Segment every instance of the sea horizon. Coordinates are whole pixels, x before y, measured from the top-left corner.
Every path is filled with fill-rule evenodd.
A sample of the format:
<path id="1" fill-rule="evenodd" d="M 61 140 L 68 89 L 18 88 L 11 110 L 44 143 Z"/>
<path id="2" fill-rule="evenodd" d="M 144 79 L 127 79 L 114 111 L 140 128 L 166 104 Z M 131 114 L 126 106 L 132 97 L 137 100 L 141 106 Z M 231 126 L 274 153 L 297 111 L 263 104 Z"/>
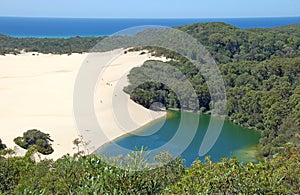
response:
<path id="1" fill-rule="evenodd" d="M 242 29 L 257 28 L 268 28 L 284 26 L 294 24 L 300 24 L 300 16 L 282 17 L 258 17 L 236 18 L 61 18 L 39 17 L 24 17 L 4 16 L 0 16 L 0 34 L 20 38 L 26 38 L 30 37 L 35 38 L 66 38 L 80 36 L 80 37 L 99 36 L 109 36 L 121 30 L 133 27 L 145 25 L 154 25 L 170 27 L 182 26 L 195 23 L 218 22 L 223 22 Z"/>
<path id="2" fill-rule="evenodd" d="M 246 17 L 202 17 L 204 18 L 198 17 L 185 17 L 187 18 L 181 17 L 176 18 L 174 17 L 152 17 L 154 18 L 146 17 L 135 17 L 137 18 L 131 17 L 90 17 L 55 17 L 39 16 L 35 17 L 31 16 L 0 16 L 0 18 L 38 18 L 57 19 L 241 19 L 266 18 L 300 18 L 300 14 L 299 16 L 269 16 L 263 17 L 265 16 Z"/>

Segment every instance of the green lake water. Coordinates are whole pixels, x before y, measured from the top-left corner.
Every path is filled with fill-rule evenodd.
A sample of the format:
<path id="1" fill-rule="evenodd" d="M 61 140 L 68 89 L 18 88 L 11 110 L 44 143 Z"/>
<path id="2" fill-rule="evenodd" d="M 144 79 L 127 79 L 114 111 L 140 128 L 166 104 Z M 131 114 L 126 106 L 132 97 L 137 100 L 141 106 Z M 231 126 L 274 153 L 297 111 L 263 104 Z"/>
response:
<path id="1" fill-rule="evenodd" d="M 181 113 L 176 111 L 168 111 L 167 120 L 158 120 L 136 131 L 135 134 L 127 134 L 100 148 L 96 153 L 108 156 L 126 155 L 126 153 L 123 149 L 133 150 L 136 148 L 146 147 L 150 151 L 161 147 L 169 143 L 178 130 L 179 125 L 185 132 L 190 131 L 197 123 L 195 119 L 199 120 L 197 127 L 196 133 L 193 137 L 192 141 L 187 145 L 181 145 L 180 143 L 168 144 L 166 150 L 170 152 L 171 154 L 176 155 L 176 151 L 184 150 L 179 157 L 185 158 L 185 164 L 188 168 L 196 158 L 204 160 L 205 156 L 209 156 L 213 162 L 218 161 L 225 157 L 225 158 L 236 157 L 241 162 L 250 162 L 248 161 L 256 162 L 256 146 L 258 145 L 260 137 L 260 133 L 254 130 L 247 129 L 234 124 L 226 119 L 225 121 L 220 134 L 217 140 L 211 149 L 203 156 L 199 156 L 199 148 L 208 129 L 209 122 L 213 116 L 195 113 L 184 113 L 185 119 L 181 121 Z M 156 154 L 150 153 L 150 158 Z"/>

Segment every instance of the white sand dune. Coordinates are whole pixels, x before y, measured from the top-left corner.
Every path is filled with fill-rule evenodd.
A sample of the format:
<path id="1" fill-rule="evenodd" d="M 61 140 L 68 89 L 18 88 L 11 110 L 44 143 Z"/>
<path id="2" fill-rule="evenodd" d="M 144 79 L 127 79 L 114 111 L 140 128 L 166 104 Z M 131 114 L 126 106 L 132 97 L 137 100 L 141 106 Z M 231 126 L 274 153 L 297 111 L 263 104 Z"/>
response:
<path id="1" fill-rule="evenodd" d="M 122 91 L 123 86 L 127 85 L 126 74 L 134 67 L 142 65 L 147 59 L 158 59 L 144 55 L 139 55 L 139 52 L 132 52 L 120 56 L 111 63 L 108 66 L 100 79 L 95 92 L 95 109 L 99 123 L 107 138 L 103 139 L 96 136 L 92 136 L 91 132 L 78 131 L 74 120 L 73 111 L 73 92 L 75 80 L 79 69 L 82 63 L 89 54 L 58 55 L 46 54 L 33 55 L 29 53 L 17 55 L 12 55 L 0 56 L 0 137 L 5 144 L 11 148 L 16 147 L 13 141 L 14 138 L 22 135 L 26 130 L 33 129 L 38 129 L 49 134 L 54 141 L 52 144 L 54 149 L 54 153 L 46 157 L 56 159 L 68 153 L 73 154 L 76 150 L 71 142 L 79 136 L 78 132 L 83 136 L 85 142 L 89 142 L 88 148 L 90 152 L 109 141 L 126 133 L 134 130 L 148 123 L 154 119 L 165 116 L 165 112 L 154 112 L 146 109 L 130 100 L 129 96 Z M 122 124 L 115 114 L 114 105 L 123 105 L 124 101 L 127 105 L 130 118 L 135 123 L 128 125 Z"/>

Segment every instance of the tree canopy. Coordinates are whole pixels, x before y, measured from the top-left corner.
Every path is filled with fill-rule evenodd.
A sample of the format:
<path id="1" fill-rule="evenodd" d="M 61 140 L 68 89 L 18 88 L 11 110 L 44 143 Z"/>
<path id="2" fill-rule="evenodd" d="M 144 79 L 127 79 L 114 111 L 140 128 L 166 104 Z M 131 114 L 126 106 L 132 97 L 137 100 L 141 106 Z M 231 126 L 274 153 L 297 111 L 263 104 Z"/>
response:
<path id="1" fill-rule="evenodd" d="M 300 153 L 296 148 L 286 147 L 284 153 L 279 155 L 272 160 L 256 164 L 250 163 L 242 164 L 238 163 L 236 159 L 224 159 L 220 162 L 213 163 L 208 158 L 203 162 L 195 161 L 191 168 L 184 168 L 182 159 L 178 158 L 173 158 L 166 152 L 159 154 L 156 158 L 156 163 L 160 163 L 169 158 L 168 163 L 155 169 L 145 169 L 141 171 L 134 171 L 129 168 L 141 163 L 145 166 L 144 159 L 137 155 L 130 155 L 119 158 L 116 163 L 122 162 L 129 169 L 120 169 L 114 164 L 108 163 L 103 157 L 94 155 L 82 156 L 65 156 L 55 161 L 49 160 L 45 160 L 38 162 L 33 161 L 30 157 L 34 152 L 29 150 L 27 155 L 23 157 L 16 157 L 0 158 L 0 193 L 9 194 L 214 194 L 218 193 L 239 194 L 299 194 L 300 170 L 299 161 Z"/>
<path id="2" fill-rule="evenodd" d="M 265 29 L 242 29 L 220 22 L 216 22 L 212 23 L 207 23 L 193 24 L 177 28 L 190 34 L 199 40 L 199 42 L 205 46 L 219 63 L 225 63 L 242 60 L 259 61 L 263 61 L 269 59 L 273 56 L 284 57 L 292 57 L 299 56 L 300 36 L 300 25 L 298 24 L 280 27 Z"/>
<path id="3" fill-rule="evenodd" d="M 226 86 L 227 104 L 227 114 L 230 120 L 245 127 L 258 129 L 262 131 L 262 136 L 260 142 L 262 146 L 261 151 L 264 157 L 271 157 L 275 154 L 282 151 L 282 145 L 289 142 L 294 144 L 300 147 L 300 124 L 299 119 L 300 114 L 299 110 L 300 106 L 299 90 L 300 78 L 300 41 L 299 37 L 300 31 L 300 25 L 292 25 L 284 27 L 267 29 L 241 29 L 222 23 L 208 23 L 204 24 L 195 24 L 177 28 L 190 34 L 199 40 L 210 52 L 217 62 Z M 143 73 L 145 69 L 155 67 L 156 72 L 166 72 L 170 78 L 178 78 L 178 75 L 162 66 L 154 66 L 159 62 L 147 61 L 143 66 L 132 69 L 128 77 L 130 85 L 123 90 L 130 94 L 131 99 L 147 108 L 154 102 L 161 102 L 167 109 L 172 108 L 192 109 L 196 101 L 179 101 L 186 98 L 177 97 L 176 93 L 164 84 L 155 82 L 147 82 L 137 86 L 137 80 L 148 76 Z M 187 76 L 195 91 L 199 104 L 198 108 L 202 111 L 210 111 L 212 104 L 211 97 L 205 80 L 203 76 L 197 68 L 183 56 L 163 48 L 146 47 L 144 48 L 134 48 L 129 51 L 135 51 L 143 49 L 148 49 L 151 54 L 157 56 L 164 56 L 168 58 L 175 59 L 167 63 Z M 188 91 L 182 86 L 180 86 L 182 91 Z M 190 98 L 188 93 L 182 93 L 187 95 L 186 99 Z"/>
<path id="4" fill-rule="evenodd" d="M 9 54 L 9 53 L 14 54 L 18 54 L 22 51 L 29 52 L 50 53 L 55 54 L 65 54 L 78 53 L 87 52 L 101 40 L 104 38 L 102 37 L 87 37 L 81 38 L 83 37 L 61 38 L 15 38 L 4 35 L 0 35 L 0 55 Z"/>
<path id="5" fill-rule="evenodd" d="M 36 146 L 37 151 L 43 154 L 47 155 L 53 153 L 54 150 L 53 149 L 50 142 L 53 141 L 50 137 L 50 135 L 48 134 L 46 134 L 38 130 L 34 129 L 30 130 L 29 130 L 23 133 L 23 137 L 18 137 L 14 139 L 14 142 L 21 147 L 25 149 L 27 149 L 33 146 Z"/>
<path id="6" fill-rule="evenodd" d="M 7 148 L 5 144 L 1 142 L 3 141 L 0 139 L 0 150 L 3 150 Z"/>

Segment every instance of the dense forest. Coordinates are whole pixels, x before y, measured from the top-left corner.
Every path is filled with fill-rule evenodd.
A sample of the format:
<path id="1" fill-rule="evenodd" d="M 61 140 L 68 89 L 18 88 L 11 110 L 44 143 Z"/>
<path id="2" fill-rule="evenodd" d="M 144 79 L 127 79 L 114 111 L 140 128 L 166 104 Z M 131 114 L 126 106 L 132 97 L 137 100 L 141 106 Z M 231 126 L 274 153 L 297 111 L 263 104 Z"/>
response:
<path id="1" fill-rule="evenodd" d="M 242 60 L 259 61 L 263 61 L 275 56 L 282 57 L 297 57 L 300 53 L 299 49 L 300 43 L 300 25 L 298 24 L 281 27 L 266 29 L 242 29 L 223 23 L 208 23 L 204 24 L 193 24 L 177 28 L 188 33 L 199 40 L 199 42 L 206 47 L 218 63 L 225 63 Z"/>
<path id="2" fill-rule="evenodd" d="M 204 44 L 209 51 L 216 60 L 226 86 L 227 104 L 227 114 L 230 120 L 245 127 L 257 129 L 262 131 L 261 144 L 261 152 L 263 156 L 270 157 L 282 151 L 282 146 L 287 143 L 292 143 L 299 147 L 300 143 L 300 40 L 300 25 L 293 25 L 284 27 L 269 29 L 241 29 L 222 23 L 209 23 L 184 26 L 178 28 L 191 34 Z M 175 92 L 165 85 L 161 83 L 153 82 L 147 82 L 137 86 L 137 79 L 149 76 L 144 74 L 149 68 L 154 69 L 158 72 L 164 72 L 168 70 L 157 62 L 153 61 L 148 61 L 141 67 L 132 69 L 128 77 L 131 84 L 125 90 L 131 97 L 136 102 L 148 108 L 154 102 L 161 102 L 167 109 L 174 108 L 190 109 L 194 108 L 195 101 L 180 101 Z M 144 48 L 135 48 L 130 50 L 135 50 L 148 49 L 153 55 L 160 56 L 164 56 L 175 59 L 167 63 L 186 75 L 192 85 L 197 95 L 200 111 L 209 111 L 211 108 L 211 97 L 205 80 L 197 68 L 184 57 L 171 51 L 161 48 L 148 47 Z M 170 78 L 176 78 L 176 71 L 169 71 Z M 186 98 L 179 97 L 181 100 Z"/>
<path id="3" fill-rule="evenodd" d="M 73 156 L 67 155 L 55 161 L 49 160 L 35 160 L 32 155 L 42 149 L 36 146 L 28 146 L 22 142 L 28 134 L 14 140 L 28 149 L 27 154 L 23 157 L 14 157 L 13 152 L 0 140 L 0 194 L 200 194 L 213 194 L 217 193 L 234 194 L 299 194 L 300 163 L 300 77 L 300 25 L 292 25 L 284 27 L 265 29 L 241 29 L 222 23 L 204 23 L 184 26 L 177 28 L 188 33 L 200 41 L 213 56 L 223 76 L 227 93 L 227 115 L 230 120 L 240 125 L 261 131 L 260 150 L 265 159 L 257 164 L 249 163 L 243 164 L 234 159 L 224 159 L 219 162 L 211 162 L 208 158 L 203 162 L 196 160 L 190 168 L 184 168 L 183 159 L 177 158 L 173 159 L 167 152 L 158 155 L 154 164 L 159 165 L 167 160 L 171 160 L 168 164 L 151 170 L 135 171 L 138 166 L 148 167 L 153 166 L 144 159 L 133 154 L 129 154 L 115 162 L 122 162 L 128 169 L 121 169 L 111 165 L 104 157 L 92 155 L 85 156 L 80 153 Z M 195 101 L 189 102 L 180 101 L 172 89 L 164 84 L 155 82 L 148 82 L 135 86 L 138 78 L 144 78 L 142 69 L 153 68 L 157 71 L 168 71 L 157 61 L 148 61 L 142 66 L 131 70 L 129 77 L 130 85 L 124 89 L 131 97 L 135 101 L 148 108 L 154 102 L 161 102 L 167 109 L 178 108 L 190 109 L 194 107 Z M 86 52 L 102 39 L 96 37 L 84 38 L 76 37 L 68 39 L 24 38 L 14 38 L 1 35 L 0 40 L 0 54 L 17 53 L 23 50 L 28 51 L 36 51 L 44 53 L 59 53 Z M 209 113 L 212 102 L 208 87 L 203 76 L 195 66 L 183 56 L 162 48 L 147 47 L 148 51 L 157 56 L 164 56 L 174 59 L 167 63 L 183 73 L 190 82 L 195 90 L 199 105 L 199 111 Z M 51 140 L 49 135 L 43 135 L 43 140 Z M 168 72 L 169 76 L 175 78 L 179 75 Z M 45 141 L 39 141 L 41 146 L 45 146 Z M 47 152 L 52 152 L 47 142 Z M 145 48 L 136 48 L 132 50 L 140 50 Z"/>
<path id="4" fill-rule="evenodd" d="M 103 39 L 103 37 L 89 37 L 81 38 L 83 37 L 61 38 L 15 38 L 0 34 L 0 55 L 9 54 L 19 54 L 21 51 L 30 52 L 51 53 L 56 54 L 63 54 L 80 53 L 89 51 L 89 49 L 96 45 L 99 41 Z"/>

